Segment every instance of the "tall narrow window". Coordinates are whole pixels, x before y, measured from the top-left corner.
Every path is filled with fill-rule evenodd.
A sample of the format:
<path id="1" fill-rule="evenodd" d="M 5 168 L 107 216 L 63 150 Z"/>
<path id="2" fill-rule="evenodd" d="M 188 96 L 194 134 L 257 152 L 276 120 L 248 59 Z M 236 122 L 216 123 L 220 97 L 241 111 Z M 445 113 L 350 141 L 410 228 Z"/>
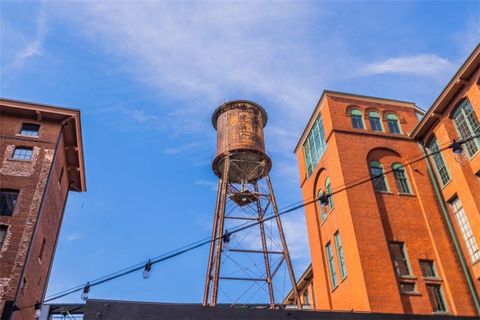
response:
<path id="1" fill-rule="evenodd" d="M 22 126 L 20 133 L 21 135 L 28 136 L 38 137 L 39 129 L 40 126 L 36 124 L 23 123 Z"/>
<path id="2" fill-rule="evenodd" d="M 20 160 L 31 160 L 33 149 L 34 148 L 26 147 L 16 147 L 12 156 L 13 159 Z"/>
<path id="3" fill-rule="evenodd" d="M 13 214 L 19 192 L 18 190 L 6 189 L 0 189 L 0 216 L 10 216 Z"/>
<path id="4" fill-rule="evenodd" d="M 468 139 L 474 136 L 480 135 L 480 123 L 468 99 L 464 99 L 459 105 L 455 111 L 452 117 L 458 132 L 463 140 Z M 466 151 L 470 157 L 476 153 L 480 147 L 480 138 L 476 138 L 465 143 Z"/>
<path id="5" fill-rule="evenodd" d="M 387 122 L 390 133 L 401 134 L 401 131 L 398 116 L 397 116 L 393 114 L 388 114 L 386 118 L 387 118 Z"/>
<path id="6" fill-rule="evenodd" d="M 307 137 L 303 146 L 304 157 L 306 165 L 307 171 L 309 177 L 314 170 L 324 153 L 326 148 L 326 143 L 324 130 L 321 115 L 319 115 L 314 124 L 310 132 Z"/>
<path id="7" fill-rule="evenodd" d="M 347 275 L 347 272 L 345 262 L 343 249 L 341 239 L 338 231 L 337 231 L 334 236 L 336 249 L 337 251 L 337 256 L 339 263 L 341 276 L 343 280 Z"/>
<path id="8" fill-rule="evenodd" d="M 441 181 L 442 185 L 446 185 L 450 180 L 450 177 L 448 169 L 446 166 L 443 156 L 440 151 L 438 145 L 436 138 L 433 138 L 428 147 L 429 150 L 434 162 L 437 173 Z"/>
<path id="9" fill-rule="evenodd" d="M 427 288 L 429 299 L 432 305 L 433 312 L 446 312 L 447 310 L 446 304 L 443 295 L 441 288 L 441 286 L 437 284 L 427 284 L 426 286 Z"/>
<path id="10" fill-rule="evenodd" d="M 361 111 L 359 110 L 353 109 L 350 113 L 352 123 L 352 127 L 355 128 L 361 129 L 365 129 L 364 123 L 363 120 L 363 115 Z"/>
<path id="11" fill-rule="evenodd" d="M 328 264 L 330 279 L 330 281 L 332 289 L 336 288 L 338 284 L 333 254 L 333 253 L 330 241 L 326 245 L 326 249 Z"/>
<path id="12" fill-rule="evenodd" d="M 393 163 L 392 168 L 398 191 L 401 194 L 411 194 L 411 192 L 405 169 L 402 165 L 398 163 Z"/>
<path id="13" fill-rule="evenodd" d="M 308 295 L 308 290 L 305 290 L 303 294 L 304 302 L 305 305 L 310 305 L 309 294 Z"/>
<path id="14" fill-rule="evenodd" d="M 325 183 L 325 185 L 326 193 L 330 195 L 328 198 L 329 206 L 330 211 L 332 208 L 333 210 L 334 205 L 332 193 L 331 182 L 330 184 L 330 179 L 331 178 L 327 177 Z"/>
<path id="15" fill-rule="evenodd" d="M 474 236 L 465 212 L 461 203 L 458 197 L 456 197 L 450 201 L 450 205 L 453 211 L 457 221 L 460 230 L 464 239 L 468 253 L 470 256 L 472 264 L 480 260 L 480 252 L 476 240 Z"/>
<path id="16" fill-rule="evenodd" d="M 388 188 L 386 178 L 384 174 L 383 168 L 379 161 L 371 161 L 369 164 L 371 176 L 375 191 L 378 192 L 388 192 Z"/>
<path id="17" fill-rule="evenodd" d="M 326 220 L 328 216 L 328 212 L 327 212 L 326 208 L 323 207 L 320 201 L 320 197 L 325 194 L 324 193 L 323 190 L 320 190 L 318 193 L 318 200 L 320 211 L 321 220 L 322 222 Z"/>
<path id="18" fill-rule="evenodd" d="M 419 261 L 422 273 L 422 276 L 426 278 L 437 278 L 437 275 L 434 266 L 434 262 L 431 260 L 421 260 Z"/>
<path id="19" fill-rule="evenodd" d="M 398 277 L 409 276 L 410 274 L 410 270 L 407 256 L 406 251 L 404 245 L 404 243 L 400 242 L 390 242 L 390 249 L 395 270 Z"/>
<path id="20" fill-rule="evenodd" d="M 383 126 L 382 126 L 380 114 L 376 112 L 370 112 L 368 113 L 371 129 L 374 131 L 383 131 Z"/>
<path id="21" fill-rule="evenodd" d="M 6 237 L 8 227 L 5 225 L 0 225 L 0 251 L 2 247 Z"/>

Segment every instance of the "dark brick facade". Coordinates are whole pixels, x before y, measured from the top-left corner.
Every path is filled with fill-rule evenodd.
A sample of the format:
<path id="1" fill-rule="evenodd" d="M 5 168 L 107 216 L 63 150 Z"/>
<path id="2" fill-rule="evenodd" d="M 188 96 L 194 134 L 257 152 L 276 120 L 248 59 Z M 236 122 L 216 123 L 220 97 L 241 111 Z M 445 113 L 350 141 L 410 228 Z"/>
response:
<path id="1" fill-rule="evenodd" d="M 7 318 L 8 310 L 4 310 L 5 304 L 21 308 L 10 315 L 11 319 L 19 320 L 26 319 L 33 319 L 34 308 L 21 309 L 43 300 L 68 193 L 69 190 L 85 191 L 81 138 L 79 134 L 80 116 L 79 111 L 8 100 L 0 100 L 0 188 L 20 190 L 12 216 L 0 216 L 0 224 L 8 227 L 4 243 L 0 250 L 0 314 Z M 32 147 L 33 151 L 31 160 L 13 160 L 12 155 L 15 147 Z M 24 136 L 19 134 L 22 123 L 34 123 L 40 125 L 38 137 Z"/>

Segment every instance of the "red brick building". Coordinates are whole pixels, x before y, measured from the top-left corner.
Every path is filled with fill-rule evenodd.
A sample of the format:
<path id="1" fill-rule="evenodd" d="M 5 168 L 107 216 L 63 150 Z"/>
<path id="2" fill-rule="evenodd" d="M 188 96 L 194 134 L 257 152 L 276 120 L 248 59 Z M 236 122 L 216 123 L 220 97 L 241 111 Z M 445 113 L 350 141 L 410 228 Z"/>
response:
<path id="1" fill-rule="evenodd" d="M 3 319 L 34 319 L 35 307 L 25 308 L 43 300 L 46 288 L 67 198 L 69 191 L 85 192 L 85 178 L 80 118 L 80 111 L 13 100 L 0 99 L 0 106 L 0 283 L 0 314 Z"/>
<path id="2" fill-rule="evenodd" d="M 412 314 L 480 315 L 480 305 L 480 138 L 471 140 L 472 136 L 480 135 L 480 45 L 470 56 L 425 115 L 414 103 L 328 91 L 323 93 L 295 149 L 298 160 L 303 197 L 305 202 L 325 194 L 322 200 L 305 208 L 308 234 L 312 260 L 312 276 L 310 282 L 302 285 L 306 290 L 302 293 L 316 309 Z M 453 140 L 469 140 L 462 145 L 463 153 L 459 155 L 449 148 Z"/>

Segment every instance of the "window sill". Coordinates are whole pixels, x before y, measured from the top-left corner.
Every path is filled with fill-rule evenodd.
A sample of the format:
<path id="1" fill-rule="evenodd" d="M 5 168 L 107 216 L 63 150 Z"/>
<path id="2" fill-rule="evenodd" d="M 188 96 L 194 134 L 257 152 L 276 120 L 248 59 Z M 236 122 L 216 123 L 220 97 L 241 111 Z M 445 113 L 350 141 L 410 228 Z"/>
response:
<path id="1" fill-rule="evenodd" d="M 452 315 L 450 312 L 446 311 L 435 311 L 431 313 L 434 315 Z"/>
<path id="2" fill-rule="evenodd" d="M 402 276 L 397 276 L 397 278 L 401 281 L 408 281 L 412 282 L 418 280 L 418 278 L 412 275 L 404 275 Z"/>
<path id="3" fill-rule="evenodd" d="M 29 160 L 23 159 L 17 159 L 9 158 L 6 160 L 16 162 L 21 162 L 25 163 L 32 162 L 32 161 L 30 158 Z"/>
<path id="4" fill-rule="evenodd" d="M 393 195 L 393 193 L 389 191 L 376 191 L 374 192 L 380 194 Z"/>
<path id="5" fill-rule="evenodd" d="M 442 282 L 444 281 L 440 278 L 436 277 L 424 277 L 422 278 L 424 281 L 431 282 L 435 282 L 437 283 Z"/>
<path id="6" fill-rule="evenodd" d="M 35 139 L 39 139 L 39 138 L 38 134 L 37 136 L 24 135 L 20 134 L 16 134 L 17 137 L 30 138 Z"/>
<path id="7" fill-rule="evenodd" d="M 411 197 L 415 197 L 415 194 L 409 193 L 397 193 L 397 195 L 402 196 Z"/>
<path id="8" fill-rule="evenodd" d="M 401 295 L 416 296 L 421 296 L 423 295 L 419 292 L 417 291 L 414 291 L 410 292 L 401 292 Z"/>

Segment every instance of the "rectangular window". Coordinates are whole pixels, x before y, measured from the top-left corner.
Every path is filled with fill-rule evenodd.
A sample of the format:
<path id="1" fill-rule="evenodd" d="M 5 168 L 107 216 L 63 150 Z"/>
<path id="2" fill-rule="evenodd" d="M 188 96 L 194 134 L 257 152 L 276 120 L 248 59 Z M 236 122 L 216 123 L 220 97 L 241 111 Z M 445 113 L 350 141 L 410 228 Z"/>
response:
<path id="1" fill-rule="evenodd" d="M 470 256 L 472 264 L 480 260 L 480 252 L 476 240 L 474 236 L 465 212 L 461 203 L 458 197 L 455 197 L 453 200 L 449 201 L 451 207 L 455 216 L 460 230 L 464 239 L 468 253 Z"/>
<path id="2" fill-rule="evenodd" d="M 390 249 L 396 273 L 398 277 L 409 276 L 410 276 L 410 270 L 407 256 L 406 251 L 404 245 L 404 243 L 400 242 L 390 242 Z"/>
<path id="3" fill-rule="evenodd" d="M 341 275 L 342 279 L 343 279 L 347 276 L 347 272 L 345 262 L 343 249 L 341 239 L 338 231 L 337 231 L 334 236 L 336 249 L 337 249 L 337 256 L 339 263 Z"/>
<path id="4" fill-rule="evenodd" d="M 14 211 L 19 192 L 18 190 L 4 189 L 0 189 L 0 216 L 12 216 L 12 215 Z"/>
<path id="5" fill-rule="evenodd" d="M 325 135 L 321 115 L 319 115 L 314 124 L 310 132 L 307 137 L 303 146 L 304 157 L 306 165 L 307 170 L 307 174 L 309 177 L 314 170 L 323 155 L 325 151 L 326 147 Z"/>
<path id="6" fill-rule="evenodd" d="M 434 266 L 434 262 L 431 260 L 421 260 L 419 261 L 423 277 L 430 278 L 437 278 L 436 272 Z"/>
<path id="7" fill-rule="evenodd" d="M 310 305 L 309 294 L 308 295 L 308 290 L 305 290 L 303 294 L 304 302 L 305 305 Z"/>
<path id="8" fill-rule="evenodd" d="M 333 254 L 331 244 L 329 241 L 326 246 L 326 251 L 327 255 L 328 265 L 330 277 L 330 281 L 332 289 L 336 288 L 338 285 L 337 279 L 335 266 Z"/>
<path id="9" fill-rule="evenodd" d="M 361 115 L 351 115 L 351 119 L 353 128 L 364 129 L 362 117 Z"/>
<path id="10" fill-rule="evenodd" d="M 387 119 L 387 125 L 388 123 L 389 130 L 391 133 L 400 134 L 401 132 L 398 124 L 398 120 L 393 120 L 389 119 L 388 121 Z"/>
<path id="11" fill-rule="evenodd" d="M 8 227 L 5 225 L 0 225 L 0 249 L 1 249 L 5 240 L 7 232 Z"/>
<path id="12" fill-rule="evenodd" d="M 32 155 L 33 151 L 33 148 L 25 147 L 16 147 L 13 154 L 12 158 L 18 160 L 31 160 Z"/>
<path id="13" fill-rule="evenodd" d="M 438 144 L 436 139 L 434 138 L 430 143 L 428 148 L 433 159 L 437 173 L 441 181 L 442 185 L 446 185 L 450 180 L 450 176 L 443 157 L 439 149 Z"/>
<path id="14" fill-rule="evenodd" d="M 28 136 L 38 137 L 39 129 L 40 126 L 36 124 L 32 124 L 24 123 L 22 126 L 20 133 L 21 135 Z"/>
<path id="15" fill-rule="evenodd" d="M 427 288 L 429 299 L 432 305 L 433 312 L 446 312 L 447 310 L 443 295 L 441 288 L 441 286 L 436 284 L 427 284 L 426 286 Z"/>
<path id="16" fill-rule="evenodd" d="M 383 131 L 383 129 L 381 123 L 381 119 L 376 117 L 369 117 L 370 124 L 373 131 Z"/>
<path id="17" fill-rule="evenodd" d="M 404 294 L 408 294 L 417 293 L 415 283 L 407 282 L 400 282 L 400 292 Z"/>

